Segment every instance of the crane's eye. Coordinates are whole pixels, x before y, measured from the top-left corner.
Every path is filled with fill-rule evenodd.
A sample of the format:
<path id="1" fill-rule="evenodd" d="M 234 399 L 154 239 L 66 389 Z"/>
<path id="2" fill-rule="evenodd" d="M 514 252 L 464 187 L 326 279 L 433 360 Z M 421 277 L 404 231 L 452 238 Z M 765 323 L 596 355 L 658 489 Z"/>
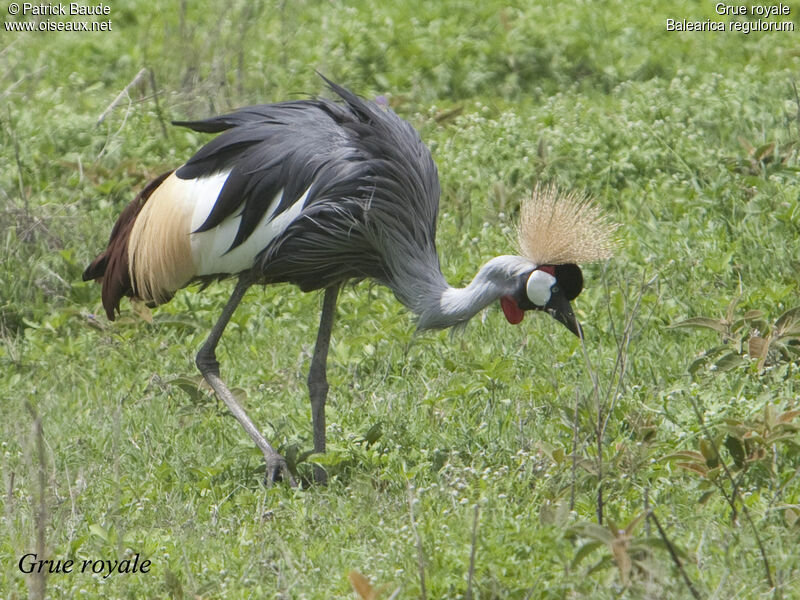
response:
<path id="1" fill-rule="evenodd" d="M 560 291 L 558 285 L 553 285 L 551 288 L 551 294 L 556 294 Z"/>

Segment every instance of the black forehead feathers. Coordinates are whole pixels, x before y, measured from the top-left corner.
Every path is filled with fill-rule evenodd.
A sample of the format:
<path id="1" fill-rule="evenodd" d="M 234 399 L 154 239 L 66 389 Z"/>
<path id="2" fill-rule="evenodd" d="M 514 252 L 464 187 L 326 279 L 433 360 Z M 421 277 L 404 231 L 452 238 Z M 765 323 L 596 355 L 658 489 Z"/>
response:
<path id="1" fill-rule="evenodd" d="M 574 264 L 563 264 L 561 265 L 555 265 L 555 276 L 559 286 L 567 299 L 571 301 L 579 295 L 583 288 L 583 280 L 581 268 Z"/>

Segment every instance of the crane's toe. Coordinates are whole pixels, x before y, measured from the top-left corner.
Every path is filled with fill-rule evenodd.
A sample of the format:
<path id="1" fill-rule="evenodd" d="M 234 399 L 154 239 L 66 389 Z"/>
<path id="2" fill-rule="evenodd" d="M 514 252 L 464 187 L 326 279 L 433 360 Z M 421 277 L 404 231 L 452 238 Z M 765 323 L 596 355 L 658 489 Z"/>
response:
<path id="1" fill-rule="evenodd" d="M 266 466 L 265 479 L 265 484 L 269 486 L 281 481 L 286 481 L 292 487 L 297 487 L 297 482 L 289 469 L 286 459 L 279 454 L 276 453 L 265 457 Z"/>

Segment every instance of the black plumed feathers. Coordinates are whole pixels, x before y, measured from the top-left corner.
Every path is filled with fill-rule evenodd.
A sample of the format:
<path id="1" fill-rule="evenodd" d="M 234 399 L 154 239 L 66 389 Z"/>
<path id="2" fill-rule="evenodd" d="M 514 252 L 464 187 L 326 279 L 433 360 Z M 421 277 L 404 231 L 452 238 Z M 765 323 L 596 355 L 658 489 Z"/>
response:
<path id="1" fill-rule="evenodd" d="M 310 102 L 291 102 L 248 108 L 233 114 L 194 123 L 181 123 L 199 131 L 225 131 L 198 151 L 176 174 L 183 179 L 192 179 L 230 170 L 230 174 L 213 209 L 198 231 L 206 231 L 212 229 L 241 208 L 242 220 L 232 248 L 242 243 L 253 231 L 276 195 L 283 189 L 283 197 L 274 215 L 280 214 L 294 203 L 318 176 L 321 168 L 335 156 L 345 154 L 347 150 L 337 146 L 336 129 L 322 111 L 316 110 Z"/>
<path id="2" fill-rule="evenodd" d="M 440 184 L 432 157 L 414 129 L 391 110 L 365 100 L 325 79 L 342 103 L 319 98 L 248 107 L 230 114 L 194 122 L 175 122 L 201 132 L 220 133 L 175 173 L 181 179 L 191 179 L 231 171 L 210 214 L 197 231 L 209 231 L 234 214 L 242 216 L 231 250 L 250 237 L 277 194 L 282 192 L 281 200 L 270 219 L 286 211 L 308 190 L 302 213 L 261 254 L 256 263 L 263 281 L 291 281 L 307 291 L 352 278 L 373 277 L 393 288 L 404 303 L 401 279 L 410 284 L 411 278 L 429 280 L 434 287 L 443 285 L 435 247 L 435 232 Z"/>

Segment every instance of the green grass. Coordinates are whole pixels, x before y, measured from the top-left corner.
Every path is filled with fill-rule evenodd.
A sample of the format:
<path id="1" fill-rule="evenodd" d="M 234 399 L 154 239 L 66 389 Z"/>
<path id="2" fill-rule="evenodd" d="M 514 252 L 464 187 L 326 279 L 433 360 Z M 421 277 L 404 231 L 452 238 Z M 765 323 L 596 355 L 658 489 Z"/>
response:
<path id="1" fill-rule="evenodd" d="M 724 353 L 742 355 L 753 332 L 749 325 L 727 340 L 714 331 L 669 328 L 688 317 L 723 317 L 736 297 L 736 315 L 760 309 L 769 324 L 800 302 L 800 184 L 798 178 L 800 53 L 795 33 L 667 33 L 666 18 L 714 19 L 713 3 L 531 2 L 324 2 L 144 3 L 132 0 L 112 3 L 113 32 L 89 34 L 5 33 L 0 38 L 0 443 L 0 597 L 39 597 L 34 579 L 19 572 L 18 559 L 43 543 L 48 559 L 122 559 L 136 553 L 153 562 L 149 574 L 54 574 L 45 581 L 52 598 L 354 598 L 347 576 L 354 569 L 403 598 L 430 598 L 691 598 L 684 574 L 703 598 L 799 598 L 800 435 L 792 412 L 779 424 L 776 415 L 798 407 L 798 367 L 793 348 L 770 355 L 763 370 L 752 358 L 712 366 Z M 314 69 L 368 97 L 381 94 L 422 133 L 439 166 L 443 189 L 438 237 L 443 269 L 451 284 L 465 284 L 487 258 L 510 251 L 519 201 L 540 181 L 588 191 L 622 225 L 620 250 L 607 265 L 586 265 L 586 289 L 574 305 L 587 333 L 586 350 L 563 327 L 538 314 L 511 328 L 494 306 L 460 333 L 415 333 L 413 320 L 385 288 L 361 283 L 341 295 L 329 362 L 328 453 L 329 486 L 264 488 L 261 456 L 214 396 L 191 389 L 195 355 L 231 290 L 230 282 L 181 292 L 147 322 L 124 301 L 122 319 L 106 322 L 97 285 L 80 282 L 81 271 L 103 246 L 117 214 L 148 178 L 185 160 L 208 137 L 170 127 L 167 122 L 325 90 Z M 251 417 L 285 454 L 303 453 L 312 447 L 306 379 L 322 297 L 286 286 L 250 290 L 219 346 L 223 376 L 240 390 Z M 153 70 L 158 102 L 147 76 L 98 124 L 100 116 L 143 66 Z M 647 511 L 652 510 L 684 566 L 679 572 L 664 540 Z M 800 28 L 800 4 L 791 1 L 788 19 Z M 598 491 L 602 491 L 603 529 L 598 528 Z M 297 466 L 304 477 L 312 470 L 308 459 Z M 632 522 L 629 541 L 618 536 Z"/>

